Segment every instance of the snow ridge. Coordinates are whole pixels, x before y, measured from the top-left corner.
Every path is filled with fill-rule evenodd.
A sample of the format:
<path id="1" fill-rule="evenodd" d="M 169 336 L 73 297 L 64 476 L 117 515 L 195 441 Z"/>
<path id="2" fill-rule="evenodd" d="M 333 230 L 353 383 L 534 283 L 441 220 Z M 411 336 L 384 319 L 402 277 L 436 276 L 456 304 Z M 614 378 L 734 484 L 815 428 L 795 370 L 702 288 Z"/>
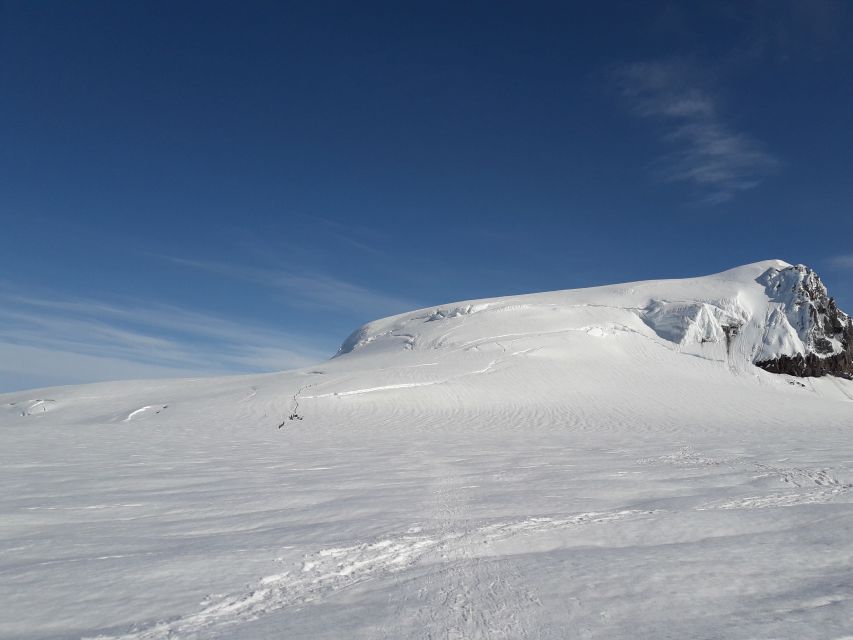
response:
<path id="1" fill-rule="evenodd" d="M 651 281 L 512 297 L 462 302 L 378 320 L 361 327 L 345 340 L 336 356 L 405 350 L 451 350 L 459 347 L 461 335 L 496 335 L 495 328 L 508 325 L 526 328 L 516 334 L 551 333 L 567 328 L 560 323 L 583 312 L 598 328 L 634 324 L 624 319 L 626 312 L 637 316 L 654 335 L 688 354 L 727 360 L 731 369 L 743 371 L 753 364 L 771 372 L 802 376 L 835 375 L 853 377 L 853 320 L 838 308 L 815 272 L 808 267 L 775 260 L 751 264 L 711 276 L 678 280 Z M 713 349 L 712 344 L 726 347 L 721 351 Z"/>

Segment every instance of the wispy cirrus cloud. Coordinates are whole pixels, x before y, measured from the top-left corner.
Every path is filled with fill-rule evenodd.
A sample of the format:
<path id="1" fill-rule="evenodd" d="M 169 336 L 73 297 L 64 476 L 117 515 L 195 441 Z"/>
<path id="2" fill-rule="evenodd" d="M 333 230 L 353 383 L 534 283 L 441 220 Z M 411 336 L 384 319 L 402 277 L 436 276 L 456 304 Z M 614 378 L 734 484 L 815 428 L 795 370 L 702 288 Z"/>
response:
<path id="1" fill-rule="evenodd" d="M 831 267 L 840 270 L 849 270 L 853 271 L 853 254 L 848 254 L 846 255 L 840 255 L 832 257 L 828 261 Z"/>
<path id="2" fill-rule="evenodd" d="M 672 149 L 659 159 L 659 176 L 666 181 L 690 183 L 701 191 L 703 200 L 708 203 L 720 203 L 730 200 L 739 193 L 756 187 L 761 180 L 780 166 L 780 161 L 766 150 L 761 143 L 748 134 L 736 130 L 726 121 L 714 96 L 692 79 L 694 75 L 688 65 L 677 62 L 642 62 L 628 65 L 618 70 L 617 79 L 621 92 L 628 100 L 634 113 L 638 116 L 653 122 L 659 127 L 663 142 Z"/>
<path id="3" fill-rule="evenodd" d="M 307 335 L 277 330 L 257 323 L 222 318 L 175 306 L 149 302 L 107 302 L 91 299 L 69 299 L 50 294 L 38 296 L 20 294 L 7 290 L 0 291 L 0 391 L 29 387 L 129 378 L 175 377 L 283 370 L 307 365 L 328 358 L 333 350 Z"/>
<path id="4" fill-rule="evenodd" d="M 285 321 L 292 329 L 281 329 L 251 318 L 225 317 L 151 300 L 75 298 L 48 291 L 32 294 L 0 280 L 0 392 L 24 388 L 130 378 L 178 377 L 276 371 L 310 365 L 330 357 L 336 349 L 338 334 L 324 338 L 313 323 Z M 311 270 L 299 272 L 156 255 L 174 265 L 248 283 L 268 290 L 273 306 L 281 310 L 292 309 L 313 316 L 351 318 L 354 324 L 418 307 L 414 302 Z"/>
<path id="5" fill-rule="evenodd" d="M 256 284 L 285 294 L 288 304 L 304 308 L 346 311 L 365 316 L 370 319 L 402 312 L 422 306 L 410 299 L 388 294 L 315 271 L 293 272 L 283 270 L 165 256 L 157 256 L 174 264 Z"/>

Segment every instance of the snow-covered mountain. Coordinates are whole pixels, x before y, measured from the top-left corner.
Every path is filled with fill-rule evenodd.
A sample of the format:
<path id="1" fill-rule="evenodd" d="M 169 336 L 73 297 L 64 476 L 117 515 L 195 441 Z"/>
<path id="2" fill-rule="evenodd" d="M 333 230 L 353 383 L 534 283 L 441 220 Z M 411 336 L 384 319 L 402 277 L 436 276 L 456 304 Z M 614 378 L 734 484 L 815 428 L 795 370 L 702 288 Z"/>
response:
<path id="1" fill-rule="evenodd" d="M 492 338 L 496 330 L 506 330 L 511 338 L 589 329 L 591 336 L 602 332 L 629 331 L 652 338 L 638 320 L 681 352 L 726 361 L 732 369 L 744 370 L 745 364 L 755 364 L 767 370 L 801 376 L 839 375 L 853 378 L 853 319 L 838 309 L 816 273 L 804 265 L 793 266 L 778 260 L 756 263 L 711 276 L 681 280 L 640 282 L 613 286 L 467 302 L 412 312 L 369 323 L 352 334 L 342 345 L 337 355 L 401 349 L 443 351 L 456 349 L 482 337 Z M 580 327 L 576 321 L 579 317 L 585 321 Z M 465 321 L 452 321 L 465 316 Z"/>
<path id="2" fill-rule="evenodd" d="M 119 382 L 0 395 L 0 482 L 0 638 L 474 638 L 845 637 L 853 617 L 853 491 L 853 383 L 851 375 L 851 319 L 838 309 L 815 273 L 805 267 L 769 260 L 709 276 L 498 298 L 444 305 L 371 322 L 348 337 L 335 358 L 305 370 L 230 378 Z"/>

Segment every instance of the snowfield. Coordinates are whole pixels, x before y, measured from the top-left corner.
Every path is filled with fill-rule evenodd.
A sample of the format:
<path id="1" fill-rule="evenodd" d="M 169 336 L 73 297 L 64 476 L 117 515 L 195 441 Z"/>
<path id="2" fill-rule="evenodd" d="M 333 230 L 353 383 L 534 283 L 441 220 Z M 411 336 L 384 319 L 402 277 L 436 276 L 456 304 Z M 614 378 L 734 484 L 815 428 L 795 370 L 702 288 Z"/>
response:
<path id="1" fill-rule="evenodd" d="M 752 363 L 809 348 L 792 298 L 775 286 L 796 277 L 785 263 L 769 260 L 703 278 L 639 283 L 469 302 L 427 309 L 370 323 L 346 339 L 338 356 L 313 368 L 283 373 L 213 379 L 117 382 L 0 395 L 0 638 L 245 639 L 680 638 L 853 638 L 853 382 L 839 377 L 799 378 L 768 373 Z"/>

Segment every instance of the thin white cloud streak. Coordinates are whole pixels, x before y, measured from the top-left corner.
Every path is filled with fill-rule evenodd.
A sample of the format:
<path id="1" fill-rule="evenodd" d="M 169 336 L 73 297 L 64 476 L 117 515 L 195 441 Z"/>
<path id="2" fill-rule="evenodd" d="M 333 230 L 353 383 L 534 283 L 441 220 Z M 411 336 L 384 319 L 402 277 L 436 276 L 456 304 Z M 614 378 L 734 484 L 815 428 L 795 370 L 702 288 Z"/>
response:
<path id="1" fill-rule="evenodd" d="M 829 261 L 830 266 L 836 269 L 843 270 L 849 270 L 853 271 L 853 253 L 848 255 L 841 255 L 833 257 Z"/>
<path id="2" fill-rule="evenodd" d="M 305 216 L 310 220 L 325 228 L 327 233 L 336 241 L 350 246 L 375 257 L 385 258 L 386 254 L 367 243 L 355 238 L 355 228 L 320 216 L 315 215 L 313 216 Z M 379 232 L 375 229 L 366 229 L 362 226 L 358 227 L 363 231 L 361 236 L 368 235 L 374 240 L 384 235 Z"/>
<path id="3" fill-rule="evenodd" d="M 174 306 L 138 303 L 121 305 L 94 300 L 47 298 L 0 292 L 0 385 L 0 390 L 15 388 L 31 384 L 66 384 L 124 378 L 175 377 L 283 370 L 309 365 L 328 358 L 332 354 L 307 336 L 215 317 Z"/>
<path id="4" fill-rule="evenodd" d="M 305 308 L 348 311 L 367 316 L 369 320 L 385 315 L 401 313 L 421 306 L 411 300 L 376 291 L 320 273 L 312 272 L 297 274 L 286 271 L 180 258 L 168 256 L 157 256 L 175 264 L 249 282 L 282 292 L 287 296 L 286 301 L 292 306 Z"/>
<path id="5" fill-rule="evenodd" d="M 690 69 L 678 63 L 647 62 L 628 65 L 617 73 L 620 88 L 631 104 L 633 110 L 638 116 L 656 122 L 661 128 L 663 141 L 675 149 L 660 159 L 660 177 L 665 181 L 690 183 L 702 191 L 704 202 L 719 203 L 730 200 L 737 194 L 756 187 L 761 180 L 780 166 L 779 160 L 766 151 L 759 142 L 746 133 L 735 131 L 721 116 L 717 102 L 711 95 L 692 82 Z"/>
<path id="6" fill-rule="evenodd" d="M 64 312 L 68 322 L 74 313 L 97 317 L 107 323 L 106 318 L 111 318 L 115 322 L 131 323 L 182 334 L 227 342 L 243 342 L 253 337 L 263 341 L 272 342 L 281 339 L 288 343 L 308 340 L 304 336 L 257 325 L 253 326 L 242 322 L 237 322 L 175 306 L 155 303 L 122 306 L 94 300 L 79 300 L 75 301 L 19 295 L 0 295 L 0 304 L 5 302 L 21 306 Z M 40 323 L 48 322 L 46 315 L 41 317 Z"/>
<path id="7" fill-rule="evenodd" d="M 195 369 L 153 365 L 112 356 L 88 354 L 48 347 L 9 343 L 0 340 L 0 393 L 8 392 L 31 388 L 126 379 L 165 378 L 184 378 L 210 374 Z"/>

